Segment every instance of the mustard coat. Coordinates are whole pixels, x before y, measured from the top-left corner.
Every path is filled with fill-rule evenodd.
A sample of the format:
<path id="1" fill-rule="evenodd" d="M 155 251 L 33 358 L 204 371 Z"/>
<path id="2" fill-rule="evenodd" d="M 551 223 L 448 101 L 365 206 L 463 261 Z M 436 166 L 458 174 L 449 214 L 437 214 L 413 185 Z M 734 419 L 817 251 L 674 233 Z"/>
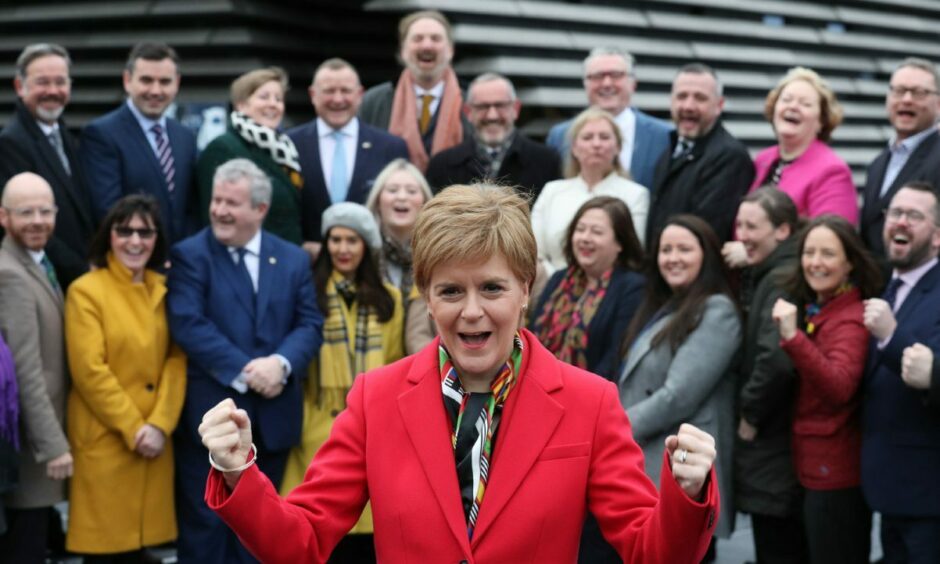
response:
<path id="1" fill-rule="evenodd" d="M 352 374 L 349 359 L 355 347 L 358 310 L 357 301 L 349 308 L 343 299 L 334 301 L 338 306 L 325 313 L 324 340 L 317 359 L 310 366 L 304 392 L 304 416 L 301 443 L 290 452 L 281 487 L 281 494 L 285 495 L 302 482 L 306 471 L 313 457 L 328 437 L 337 416 L 345 407 L 346 394 L 356 374 Z M 400 291 L 391 284 L 384 283 L 386 290 L 392 295 L 394 302 L 393 316 L 386 322 L 380 323 L 374 313 L 369 315 L 367 331 L 370 343 L 376 338 L 381 341 L 381 346 L 370 350 L 365 356 L 366 371 L 381 367 L 401 359 L 404 355 L 403 346 L 404 312 Z M 359 521 L 350 532 L 355 533 L 373 533 L 371 506 L 367 505 Z M 331 342 L 331 329 L 345 323 L 347 343 Z M 336 293 L 334 282 L 341 276 L 335 270 L 327 285 L 327 295 Z M 348 387 L 336 387 L 337 382 L 348 381 Z"/>
<path id="2" fill-rule="evenodd" d="M 70 551 L 92 554 L 122 552 L 171 541 L 177 537 L 173 488 L 174 468 L 171 434 L 177 424 L 185 394 L 185 355 L 171 342 L 165 314 L 166 277 L 147 269 L 143 283 L 132 283 L 131 272 L 109 254 L 107 267 L 85 274 L 70 286 L 66 302 L 65 323 L 68 358 L 74 381 L 67 406 L 67 429 L 74 459 L 74 475 L 71 482 L 67 547 Z M 167 438 L 163 453 L 149 460 L 135 452 L 135 434 L 146 422 L 160 428 Z"/>

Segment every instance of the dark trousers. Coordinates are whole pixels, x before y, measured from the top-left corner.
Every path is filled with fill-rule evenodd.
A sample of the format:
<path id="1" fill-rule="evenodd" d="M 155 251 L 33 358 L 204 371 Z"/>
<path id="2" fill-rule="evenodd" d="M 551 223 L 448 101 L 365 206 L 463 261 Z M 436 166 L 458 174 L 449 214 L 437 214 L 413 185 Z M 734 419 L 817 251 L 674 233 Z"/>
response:
<path id="1" fill-rule="evenodd" d="M 583 527 L 579 549 L 578 564 L 620 564 L 622 561 L 616 551 L 603 537 L 598 523 L 592 514 L 588 513 L 586 520 Z"/>
<path id="2" fill-rule="evenodd" d="M 176 508 L 179 533 L 177 544 L 177 557 L 180 564 L 206 564 L 253 563 L 257 562 L 241 544 L 237 537 L 228 527 L 204 502 L 205 485 L 209 470 L 208 452 L 201 442 L 197 442 L 191 431 L 180 430 L 173 436 L 176 461 Z M 269 477 L 277 490 L 283 475 L 289 451 L 265 451 L 258 445 L 258 467 Z"/>
<path id="3" fill-rule="evenodd" d="M 808 557 L 803 520 L 798 513 L 788 517 L 779 517 L 756 514 L 751 514 L 751 518 L 756 555 L 758 564 L 801 564 L 809 562 Z"/>
<path id="4" fill-rule="evenodd" d="M 917 518 L 890 516 L 882 514 L 881 519 L 881 539 L 884 556 L 882 564 L 935 564 L 940 562 L 940 518 L 927 517 Z"/>
<path id="5" fill-rule="evenodd" d="M 871 512 L 865 501 L 860 487 L 833 490 L 805 490 L 804 501 L 804 517 L 810 561 L 814 564 L 868 564 L 870 555 Z"/>
<path id="6" fill-rule="evenodd" d="M 83 564 L 148 564 L 154 561 L 148 557 L 143 549 L 137 549 L 139 550 L 118 553 L 104 554 L 86 554 L 82 556 Z"/>
<path id="7" fill-rule="evenodd" d="M 370 534 L 358 534 L 348 534 L 341 539 L 334 549 L 328 561 L 328 564 L 372 564 L 376 563 L 376 554 L 374 544 L 374 535 Z"/>
<path id="8" fill-rule="evenodd" d="M 0 563 L 31 564 L 41 564 L 45 562 L 47 547 L 51 507 L 28 509 L 6 509 L 7 531 L 4 535 L 0 536 Z"/>

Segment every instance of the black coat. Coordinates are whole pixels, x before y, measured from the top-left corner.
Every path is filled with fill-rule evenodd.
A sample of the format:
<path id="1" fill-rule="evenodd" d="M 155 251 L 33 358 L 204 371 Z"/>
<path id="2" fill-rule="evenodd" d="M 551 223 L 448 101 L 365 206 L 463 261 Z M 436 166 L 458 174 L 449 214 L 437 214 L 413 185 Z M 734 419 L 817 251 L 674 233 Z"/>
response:
<path id="1" fill-rule="evenodd" d="M 533 203 L 547 182 L 560 178 L 560 164 L 558 154 L 552 149 L 540 143 L 535 142 L 517 133 L 502 162 L 496 182 L 522 188 L 531 198 Z M 484 167 L 477 152 L 476 142 L 472 139 L 432 156 L 425 176 L 435 193 L 452 184 L 466 184 L 481 180 L 484 174 Z"/>
<path id="2" fill-rule="evenodd" d="M 709 223 L 723 242 L 731 239 L 733 224 L 739 202 L 752 183 L 755 173 L 752 161 L 744 145 L 729 134 L 718 120 L 710 132 L 696 141 L 691 151 L 683 157 L 673 160 L 672 154 L 677 142 L 677 133 L 672 131 L 670 148 L 661 155 L 656 167 L 647 226 L 646 242 L 649 246 L 671 216 L 683 213 L 693 213 Z"/>
<path id="3" fill-rule="evenodd" d="M 915 180 L 924 180 L 932 183 L 934 187 L 940 189 L 940 134 L 935 131 L 926 137 L 911 155 L 883 197 L 880 192 L 890 157 L 890 149 L 884 149 L 868 167 L 865 186 L 863 190 L 864 200 L 860 224 L 861 235 L 868 249 L 881 261 L 885 262 L 885 251 L 882 234 L 885 218 L 884 210 L 888 207 L 892 198 L 905 183 Z"/>
<path id="4" fill-rule="evenodd" d="M 71 176 L 64 168 L 55 150 L 40 128 L 35 119 L 21 101 L 17 101 L 12 119 L 0 135 L 0 191 L 11 177 L 22 172 L 33 172 L 44 178 L 51 185 L 58 210 L 54 233 L 45 250 L 55 268 L 64 290 L 75 278 L 88 271 L 88 254 L 90 240 L 94 233 L 90 199 L 77 149 L 77 144 L 61 118 L 58 123 L 71 171 Z"/>
<path id="5" fill-rule="evenodd" d="M 741 302 L 746 317 L 740 371 L 739 411 L 741 416 L 758 429 L 757 437 L 749 443 L 737 438 L 735 445 L 735 498 L 738 509 L 745 512 L 784 517 L 798 510 L 800 488 L 793 466 L 791 450 L 791 427 L 797 380 L 796 373 L 789 356 L 781 349 L 779 332 L 770 314 L 777 299 L 785 295 L 780 278 L 793 268 L 796 260 L 795 240 L 790 240 L 780 245 L 765 261 L 746 272 L 741 291 Z"/>
<path id="6" fill-rule="evenodd" d="M 613 272 L 607 290 L 588 327 L 588 344 L 585 354 L 587 362 L 587 370 L 617 383 L 619 375 L 618 369 L 621 361 L 620 349 L 625 332 L 644 296 L 645 277 L 639 273 L 617 267 Z M 541 330 L 535 323 L 553 292 L 558 288 L 565 276 L 567 270 L 559 270 L 554 273 L 543 290 L 531 316 L 530 328 L 537 333 Z"/>

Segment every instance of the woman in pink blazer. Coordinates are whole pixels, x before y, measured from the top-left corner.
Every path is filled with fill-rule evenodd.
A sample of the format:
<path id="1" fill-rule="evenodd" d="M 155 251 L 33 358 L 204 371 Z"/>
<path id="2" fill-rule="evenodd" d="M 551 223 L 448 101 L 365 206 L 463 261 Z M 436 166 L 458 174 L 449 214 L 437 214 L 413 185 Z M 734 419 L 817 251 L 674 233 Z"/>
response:
<path id="1" fill-rule="evenodd" d="M 582 522 L 589 509 L 596 517 L 605 536 L 626 562 L 691 563 L 700 561 L 717 521 L 718 493 L 713 467 L 715 453 L 713 437 L 688 424 L 666 439 L 659 495 L 644 473 L 642 457 L 613 384 L 558 360 L 521 325 L 535 272 L 537 252 L 526 203 L 510 189 L 491 186 L 451 186 L 429 202 L 419 217 L 413 241 L 415 283 L 426 299 L 440 336 L 418 354 L 356 378 L 330 437 L 314 458 L 301 485 L 283 500 L 254 465 L 250 421 L 230 398 L 205 414 L 200 430 L 214 467 L 209 477 L 205 499 L 258 559 L 265 562 L 325 562 L 336 543 L 355 522 L 367 500 L 371 501 L 379 562 L 576 562 Z"/>
<path id="2" fill-rule="evenodd" d="M 787 193 L 795 203 L 801 216 L 812 217 L 827 213 L 838 214 L 857 226 L 858 220 L 857 193 L 849 167 L 827 144 L 833 130 L 842 122 L 842 109 L 828 84 L 813 70 L 796 66 L 788 72 L 768 95 L 765 105 L 765 116 L 772 125 L 779 144 L 761 151 L 755 159 L 756 176 L 751 191 L 763 185 L 772 185 Z"/>

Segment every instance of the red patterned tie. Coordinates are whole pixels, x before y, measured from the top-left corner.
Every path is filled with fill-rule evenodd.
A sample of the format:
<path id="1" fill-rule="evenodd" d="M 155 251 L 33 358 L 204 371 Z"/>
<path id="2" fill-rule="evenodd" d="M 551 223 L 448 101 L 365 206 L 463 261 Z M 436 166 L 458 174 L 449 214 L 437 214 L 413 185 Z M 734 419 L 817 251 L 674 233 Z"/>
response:
<path id="1" fill-rule="evenodd" d="M 168 192 L 172 193 L 175 188 L 175 184 L 174 180 L 175 174 L 175 164 L 168 138 L 159 124 L 154 124 L 151 129 L 154 135 L 156 143 L 156 152 L 160 167 L 164 175 Z"/>

